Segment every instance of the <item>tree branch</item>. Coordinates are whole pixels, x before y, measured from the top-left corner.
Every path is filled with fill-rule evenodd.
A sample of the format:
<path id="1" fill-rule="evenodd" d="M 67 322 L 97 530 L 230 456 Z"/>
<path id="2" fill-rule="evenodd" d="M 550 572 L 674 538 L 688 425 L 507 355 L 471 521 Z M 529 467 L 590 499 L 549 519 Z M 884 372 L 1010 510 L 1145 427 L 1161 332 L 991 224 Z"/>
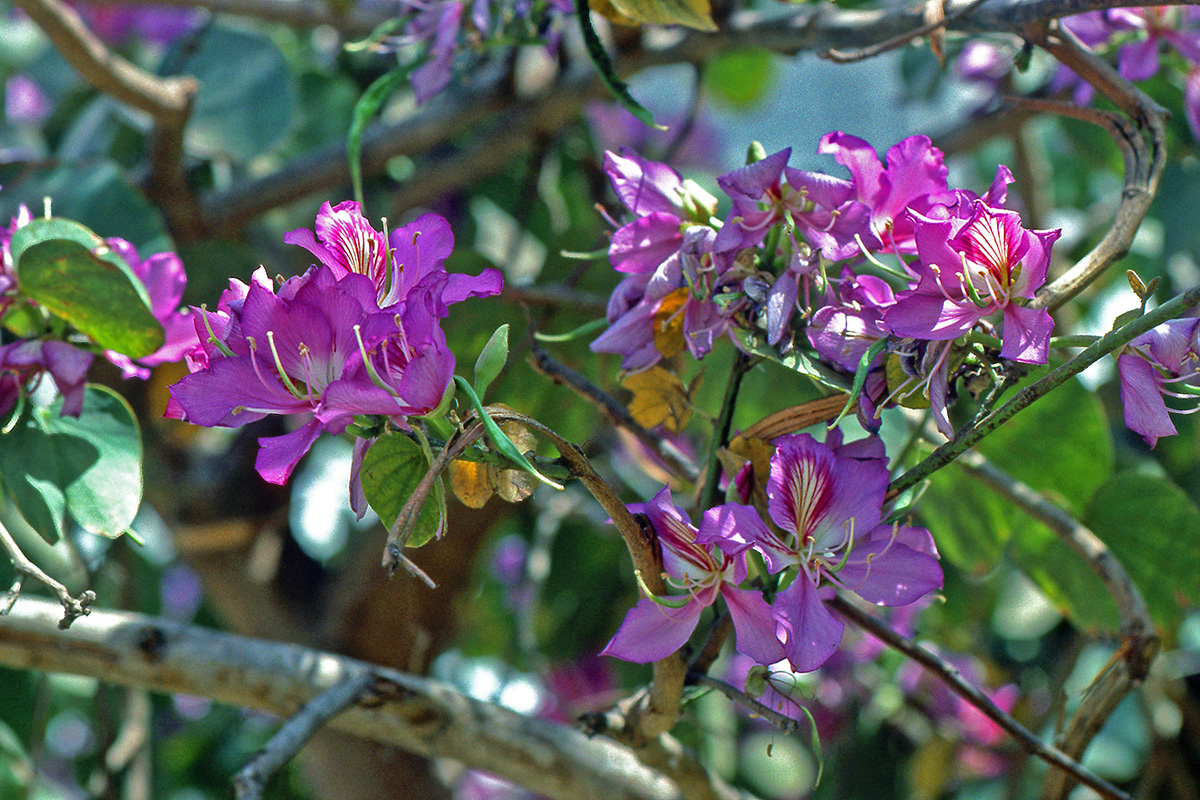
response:
<path id="1" fill-rule="evenodd" d="M 1051 765 L 1067 772 L 1076 779 L 1110 800 L 1130 800 L 1129 795 L 1095 775 L 1069 756 L 1056 748 L 1043 744 L 1039 738 L 1001 709 L 983 692 L 965 680 L 954 667 L 935 654 L 902 636 L 880 621 L 839 595 L 826 602 L 834 610 L 870 634 L 923 666 L 946 684 L 953 691 L 976 708 L 1014 738 L 1023 749 Z"/>
<path id="2" fill-rule="evenodd" d="M 1095 534 L 1041 494 L 1005 473 L 978 453 L 971 451 L 961 455 L 958 463 L 970 474 L 1043 523 L 1062 539 L 1091 566 L 1113 597 L 1120 615 L 1123 646 L 1085 694 L 1083 701 L 1056 743 L 1065 754 L 1078 759 L 1127 693 L 1143 681 L 1159 648 L 1160 641 L 1143 596 L 1119 560 Z M 1044 800 L 1055 800 L 1065 797 L 1074 784 L 1064 773 L 1051 773 L 1043 793 Z"/>
<path id="3" fill-rule="evenodd" d="M 173 234 L 187 238 L 196 238 L 202 231 L 199 207 L 187 182 L 183 164 L 183 134 L 199 84 L 191 77 L 160 78 L 149 73 L 110 51 L 100 39 L 86 27 L 76 11 L 58 0 L 15 0 L 17 6 L 26 12 L 42 29 L 60 54 L 89 84 L 120 102 L 150 115 L 153 121 L 153 130 L 150 141 L 150 191 L 167 217 Z"/>
<path id="4" fill-rule="evenodd" d="M 1025 387 L 1002 406 L 988 414 L 966 433 L 942 445 L 922 461 L 891 482 L 887 495 L 889 499 L 924 480 L 934 472 L 957 458 L 1001 425 L 1044 395 L 1108 354 L 1114 352 L 1137 336 L 1164 322 L 1182 315 L 1200 302 L 1200 286 L 1181 294 L 1154 310 L 1107 334 L 1039 380 Z"/>
<path id="5" fill-rule="evenodd" d="M 1165 164 L 1165 124 L 1168 112 L 1123 78 L 1109 65 L 1085 48 L 1065 29 L 1056 30 L 1043 26 L 1031 33 L 1028 39 L 1042 47 L 1090 83 L 1128 116 L 1128 120 L 1114 113 L 1054 104 L 1045 101 L 1027 100 L 1018 102 L 1034 109 L 1056 111 L 1094 122 L 1108 131 L 1121 151 L 1125 173 L 1125 184 L 1113 223 L 1099 243 L 1069 271 L 1039 291 L 1029 306 L 1053 311 L 1075 296 L 1126 254 L 1155 196 Z"/>
<path id="6" fill-rule="evenodd" d="M 90 675 L 107 682 L 142 687 L 157 692 L 183 692 L 287 717 L 333 684 L 367 673 L 371 684 L 362 697 L 328 723 L 330 728 L 429 757 L 451 758 L 525 786 L 546 797 L 576 800 L 599 797 L 615 800 L 684 800 L 688 796 L 668 778 L 644 766 L 626 749 L 605 739 L 589 739 L 571 727 L 518 714 L 498 706 L 466 697 L 447 685 L 344 657 L 300 647 L 241 637 L 133 613 L 98 610 L 63 633 L 55 630 L 58 604 L 28 597 L 0 622 L 0 662 L 10 667 Z"/>
<path id="7" fill-rule="evenodd" d="M 372 673 L 364 671 L 329 687 L 306 704 L 277 731 L 263 748 L 233 779 L 235 794 L 238 800 L 258 800 L 262 797 L 266 782 L 296 755 L 321 726 L 356 702 L 373 681 Z"/>

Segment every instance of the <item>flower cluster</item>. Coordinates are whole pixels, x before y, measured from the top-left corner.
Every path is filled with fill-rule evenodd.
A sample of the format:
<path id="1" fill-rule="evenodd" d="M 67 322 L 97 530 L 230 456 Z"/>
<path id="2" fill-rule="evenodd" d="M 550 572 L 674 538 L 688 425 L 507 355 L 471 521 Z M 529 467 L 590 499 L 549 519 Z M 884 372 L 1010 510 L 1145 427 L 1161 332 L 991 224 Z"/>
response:
<path id="1" fill-rule="evenodd" d="M 885 523 L 884 503 L 889 474 L 881 441 L 872 437 L 843 445 L 839 430 L 832 431 L 824 444 L 803 433 L 778 438 L 766 487 L 766 523 L 759 509 L 733 502 L 706 510 L 697 530 L 663 490 L 652 502 L 629 509 L 645 514 L 661 548 L 664 571 L 669 583 L 687 596 L 644 598 L 632 609 L 604 652 L 627 660 L 645 662 L 663 658 L 681 647 L 692 633 L 703 609 L 722 597 L 734 623 L 737 650 L 765 666 L 786 659 L 797 672 L 815 671 L 833 655 L 842 639 L 843 625 L 825 606 L 823 599 L 833 586 L 852 591 L 874 604 L 906 607 L 942 587 L 942 574 L 933 540 L 925 529 Z M 767 573 L 757 577 L 775 597 L 769 605 L 758 589 L 739 588 L 749 575 L 745 556 L 751 550 L 759 555 Z"/>
<path id="2" fill-rule="evenodd" d="M 746 335 L 761 336 L 784 352 L 795 346 L 800 326 L 820 358 L 849 372 L 871 367 L 860 407 L 871 410 L 888 401 L 931 404 L 940 431 L 953 436 L 946 411 L 957 375 L 1003 359 L 1034 364 L 1046 362 L 1052 321 L 1048 313 L 1025 305 L 1045 282 L 1052 246 L 1061 232 L 1026 230 L 1017 213 L 1004 207 L 1011 174 L 1002 166 L 985 194 L 949 188 L 942 153 L 924 136 L 911 136 L 890 148 L 883 163 L 868 142 L 837 131 L 822 138 L 819 150 L 832 156 L 851 173 L 849 180 L 788 167 L 790 149 L 767 156 L 717 180 L 733 206 L 724 220 L 715 219 L 716 198 L 662 164 L 648 161 L 629 151 L 607 154 L 605 167 L 618 196 L 634 217 L 614 232 L 608 255 L 615 269 L 627 275 L 610 298 L 607 330 L 591 344 L 594 351 L 620 354 L 626 370 L 642 370 L 687 348 L 698 359 L 724 334 L 744 345 Z M 986 343 L 1000 337 L 999 348 L 965 342 L 976 331 Z M 879 341 L 868 366 L 858 362 Z M 890 357 L 896 369 L 884 370 Z"/>
<path id="3" fill-rule="evenodd" d="M 321 433 L 341 434 L 359 414 L 381 417 L 407 429 L 406 417 L 428 414 L 438 408 L 452 380 L 455 362 L 439 323 L 451 305 L 465 299 L 493 295 L 501 291 L 501 274 L 491 267 L 476 277 L 448 273 L 443 265 L 455 243 L 447 221 L 430 213 L 386 236 L 372 228 L 355 201 L 337 205 L 323 204 L 313 230 L 291 231 L 284 240 L 307 249 L 320 261 L 301 275 L 273 284 L 261 267 L 248 284 L 232 278 L 215 311 L 194 308 L 194 346 L 186 359 L 191 373 L 173 386 L 166 415 L 204 426 L 236 427 L 269 415 L 295 415 L 300 426 L 285 435 L 262 438 L 255 468 L 269 482 L 282 484 Z"/>

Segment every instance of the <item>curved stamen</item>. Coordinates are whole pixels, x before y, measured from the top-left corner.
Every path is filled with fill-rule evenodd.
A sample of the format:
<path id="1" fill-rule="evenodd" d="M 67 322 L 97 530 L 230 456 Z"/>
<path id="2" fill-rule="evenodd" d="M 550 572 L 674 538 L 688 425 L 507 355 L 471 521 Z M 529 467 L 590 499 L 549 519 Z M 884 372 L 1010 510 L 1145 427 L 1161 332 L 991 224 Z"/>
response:
<path id="1" fill-rule="evenodd" d="M 281 362 L 274 340 L 274 331 L 267 331 L 267 335 L 268 341 L 278 376 L 289 392 L 297 399 L 307 399 L 306 394 L 302 394 L 293 383 L 285 371 Z"/>

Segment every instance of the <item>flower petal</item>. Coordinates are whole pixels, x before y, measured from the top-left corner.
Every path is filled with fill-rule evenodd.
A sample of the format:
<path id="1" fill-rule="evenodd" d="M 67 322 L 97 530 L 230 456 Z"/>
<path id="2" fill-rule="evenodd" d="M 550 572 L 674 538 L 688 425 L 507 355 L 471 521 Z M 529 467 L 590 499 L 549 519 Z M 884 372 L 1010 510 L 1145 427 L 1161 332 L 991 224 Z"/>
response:
<path id="1" fill-rule="evenodd" d="M 692 634 L 704 605 L 694 598 L 681 608 L 672 608 L 663 606 L 648 598 L 644 598 L 628 612 L 624 621 L 601 653 L 637 663 L 646 663 L 663 659 L 679 650 Z"/>

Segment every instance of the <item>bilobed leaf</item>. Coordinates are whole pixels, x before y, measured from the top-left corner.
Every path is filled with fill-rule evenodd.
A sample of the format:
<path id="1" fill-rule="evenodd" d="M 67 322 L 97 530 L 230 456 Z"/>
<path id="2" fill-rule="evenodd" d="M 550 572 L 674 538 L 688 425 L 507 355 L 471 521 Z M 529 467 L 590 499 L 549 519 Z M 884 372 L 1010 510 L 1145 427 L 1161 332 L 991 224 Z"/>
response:
<path id="1" fill-rule="evenodd" d="M 706 86 L 716 97 L 737 108 L 747 108 L 759 102 L 765 95 L 773 69 L 775 55 L 763 49 L 743 49 L 723 52 L 705 64 L 704 81 Z"/>
<path id="2" fill-rule="evenodd" d="M 262 33 L 228 27 L 219 23 L 207 27 L 201 36 L 187 39 L 189 48 L 178 67 L 179 73 L 195 76 L 201 87 L 184 135 L 188 151 L 249 162 L 269 151 L 291 125 L 297 94 L 292 73 L 281 50 L 270 37 Z"/>
<path id="3" fill-rule="evenodd" d="M 430 465 L 420 446 L 406 436 L 394 433 L 380 436 L 371 446 L 364 457 L 360 475 L 365 498 L 384 524 L 390 528 L 405 504 L 429 469 Z M 422 507 L 413 530 L 406 543 L 410 547 L 418 547 L 426 543 L 436 535 L 440 525 L 436 487 Z"/>
<path id="4" fill-rule="evenodd" d="M 151 312 L 140 282 L 107 257 L 95 254 L 85 245 L 69 239 L 52 239 L 28 245 L 23 250 L 17 267 L 20 292 L 44 307 L 53 315 L 65 320 L 100 346 L 136 358 L 149 355 L 161 347 L 164 341 L 163 328 Z"/>
<path id="5" fill-rule="evenodd" d="M 78 418 L 60 416 L 61 398 L 46 408 L 29 404 L 11 432 L 0 436 L 0 478 L 23 517 L 51 543 L 63 535 L 66 513 L 87 531 L 112 538 L 126 532 L 136 516 L 142 493 L 141 464 L 142 452 L 139 428 L 131 409 L 119 395 L 104 387 L 89 385 L 85 390 L 83 409 Z"/>
<path id="6" fill-rule="evenodd" d="M 1166 632 L 1174 631 L 1182 618 L 1184 608 L 1195 607 L 1200 601 L 1200 510 L 1188 493 L 1167 479 L 1128 472 L 1114 475 L 1096 491 L 1082 521 L 1112 550 L 1143 594 L 1152 618 Z M 1096 605 L 1094 596 L 1072 596 L 1072 610 L 1088 619 Z M 1104 591 L 1106 608 L 1114 607 Z"/>

